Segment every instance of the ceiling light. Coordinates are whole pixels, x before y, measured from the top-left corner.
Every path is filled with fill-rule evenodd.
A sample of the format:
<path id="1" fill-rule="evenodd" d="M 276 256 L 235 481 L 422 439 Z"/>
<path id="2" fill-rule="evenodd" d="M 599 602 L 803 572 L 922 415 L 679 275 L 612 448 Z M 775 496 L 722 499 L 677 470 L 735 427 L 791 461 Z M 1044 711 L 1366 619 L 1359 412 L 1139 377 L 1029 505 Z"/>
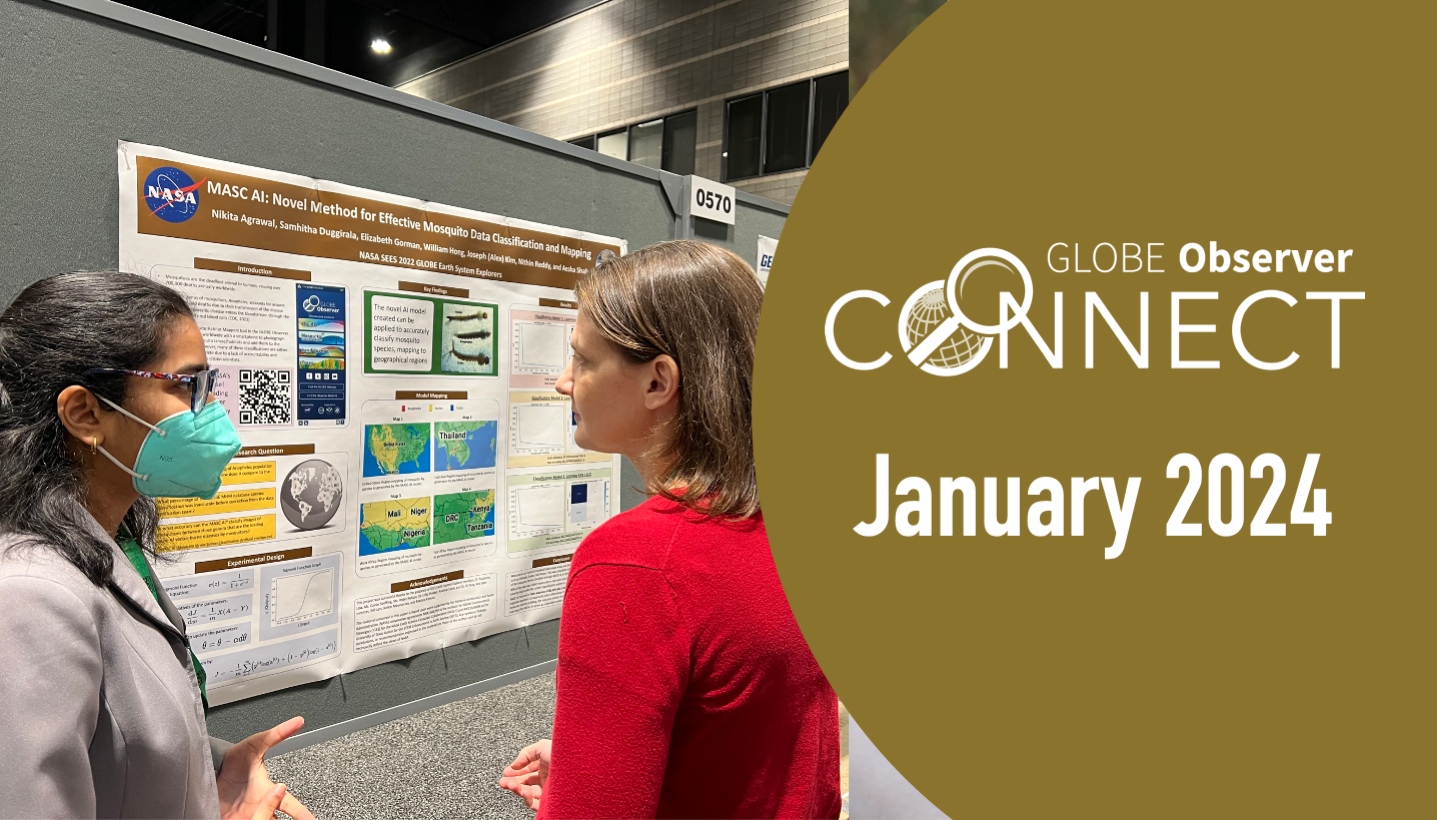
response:
<path id="1" fill-rule="evenodd" d="M 383 55 L 388 54 L 392 51 L 392 46 L 387 40 L 380 38 L 375 38 L 371 44 L 371 48 L 375 53 Z"/>

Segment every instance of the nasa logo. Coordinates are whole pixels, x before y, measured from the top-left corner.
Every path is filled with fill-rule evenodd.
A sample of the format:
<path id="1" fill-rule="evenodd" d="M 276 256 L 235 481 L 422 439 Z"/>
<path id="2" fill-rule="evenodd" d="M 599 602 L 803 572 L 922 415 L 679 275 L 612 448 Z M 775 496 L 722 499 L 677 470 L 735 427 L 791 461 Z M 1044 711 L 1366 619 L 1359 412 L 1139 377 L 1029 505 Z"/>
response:
<path id="1" fill-rule="evenodd" d="M 155 168 L 147 177 L 144 186 L 145 201 L 152 215 L 171 223 L 185 222 L 199 211 L 199 190 L 205 181 L 194 182 L 186 172 L 173 166 Z"/>

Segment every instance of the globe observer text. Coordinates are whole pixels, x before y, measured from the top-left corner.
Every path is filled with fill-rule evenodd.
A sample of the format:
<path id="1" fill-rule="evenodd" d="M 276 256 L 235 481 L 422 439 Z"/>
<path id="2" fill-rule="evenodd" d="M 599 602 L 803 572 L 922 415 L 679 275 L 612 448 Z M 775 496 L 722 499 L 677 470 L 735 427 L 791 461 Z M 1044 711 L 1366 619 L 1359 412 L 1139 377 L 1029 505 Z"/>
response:
<path id="1" fill-rule="evenodd" d="M 1196 242 L 1183 245 L 1178 258 L 1183 269 L 1190 273 L 1241 273 L 1245 272 L 1301 274 L 1311 271 L 1346 273 L 1355 250 L 1227 250 L 1210 241 L 1206 247 Z M 1052 273 L 1164 273 L 1161 243 L 1097 243 L 1085 257 L 1081 244 L 1059 242 L 1049 245 L 1047 260 Z M 1138 369 L 1150 368 L 1150 291 L 1138 292 L 1139 321 L 1136 329 L 1121 327 L 1102 298 L 1094 291 L 1084 292 L 1084 368 L 1095 369 L 1094 340 L 1099 315 Z M 1022 304 L 1006 291 L 998 296 L 1001 331 L 988 337 L 997 336 L 1000 369 L 1008 369 L 1009 327 L 1021 326 L 1053 369 L 1064 368 L 1064 291 L 1053 291 L 1054 318 L 1050 344 L 1028 317 L 1026 308 L 1035 294 L 1025 292 Z M 1172 291 L 1169 295 L 1169 363 L 1171 369 L 1220 369 L 1220 360 L 1184 358 L 1181 347 L 1184 335 L 1217 333 L 1217 325 L 1183 322 L 1184 303 L 1218 300 L 1218 291 Z M 1295 308 L 1300 298 L 1280 289 L 1263 289 L 1249 294 L 1234 311 L 1230 326 L 1235 349 L 1243 362 L 1260 370 L 1274 371 L 1289 368 L 1302 356 L 1295 350 L 1279 360 L 1261 360 L 1250 351 L 1243 338 L 1244 321 L 1252 305 L 1263 300 L 1277 300 Z M 872 300 L 887 308 L 891 299 L 877 290 L 863 289 L 842 294 L 830 307 L 825 320 L 825 343 L 837 362 L 850 370 L 868 371 L 887 365 L 893 355 L 887 351 L 874 360 L 858 360 L 846 355 L 835 334 L 838 315 L 853 301 Z M 1303 291 L 1303 302 L 1327 302 L 1330 313 L 1330 368 L 1341 368 L 1342 303 L 1366 300 L 1364 291 Z M 905 330 L 899 327 L 900 343 Z"/>

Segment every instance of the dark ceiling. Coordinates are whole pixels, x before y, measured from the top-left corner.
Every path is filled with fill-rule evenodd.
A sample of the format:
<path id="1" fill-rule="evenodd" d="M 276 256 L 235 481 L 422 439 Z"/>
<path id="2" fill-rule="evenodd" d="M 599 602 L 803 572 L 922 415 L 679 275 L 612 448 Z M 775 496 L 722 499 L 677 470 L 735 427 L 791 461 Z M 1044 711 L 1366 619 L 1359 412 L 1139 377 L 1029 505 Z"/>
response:
<path id="1" fill-rule="evenodd" d="M 391 86 L 560 20 L 602 1 L 596 0 L 418 0 L 414 2 L 384 2 L 380 0 L 121 0 L 124 4 L 247 43 L 280 51 L 339 71 Z M 377 54 L 370 46 L 375 39 L 385 39 L 393 48 L 388 55 Z"/>

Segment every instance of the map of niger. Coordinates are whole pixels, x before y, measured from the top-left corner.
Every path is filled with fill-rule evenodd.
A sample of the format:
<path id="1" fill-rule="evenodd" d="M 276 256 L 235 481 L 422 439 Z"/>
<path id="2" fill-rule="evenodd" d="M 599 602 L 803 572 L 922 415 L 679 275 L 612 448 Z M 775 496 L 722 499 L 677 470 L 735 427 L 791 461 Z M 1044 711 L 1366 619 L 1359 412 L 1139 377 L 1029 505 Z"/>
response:
<path id="1" fill-rule="evenodd" d="M 361 515 L 359 555 L 367 555 L 429 546 L 431 542 L 430 498 L 416 498 L 361 504 Z"/>

